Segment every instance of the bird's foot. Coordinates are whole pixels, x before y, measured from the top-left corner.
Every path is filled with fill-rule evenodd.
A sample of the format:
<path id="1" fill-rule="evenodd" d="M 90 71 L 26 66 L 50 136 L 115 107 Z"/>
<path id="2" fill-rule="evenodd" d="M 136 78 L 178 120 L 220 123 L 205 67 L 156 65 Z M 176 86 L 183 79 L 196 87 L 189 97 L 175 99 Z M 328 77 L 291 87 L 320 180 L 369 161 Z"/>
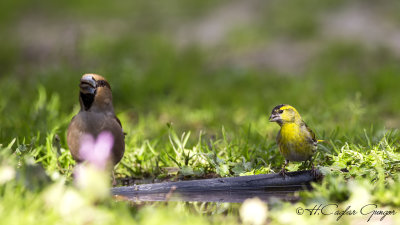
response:
<path id="1" fill-rule="evenodd" d="M 312 176 L 316 179 L 318 179 L 322 176 L 319 170 L 315 167 L 314 166 L 313 164 L 312 167 L 312 168 L 310 172 Z"/>
<path id="2" fill-rule="evenodd" d="M 279 174 L 284 178 L 284 180 L 287 175 L 287 173 L 284 167 L 283 167 L 279 173 Z"/>

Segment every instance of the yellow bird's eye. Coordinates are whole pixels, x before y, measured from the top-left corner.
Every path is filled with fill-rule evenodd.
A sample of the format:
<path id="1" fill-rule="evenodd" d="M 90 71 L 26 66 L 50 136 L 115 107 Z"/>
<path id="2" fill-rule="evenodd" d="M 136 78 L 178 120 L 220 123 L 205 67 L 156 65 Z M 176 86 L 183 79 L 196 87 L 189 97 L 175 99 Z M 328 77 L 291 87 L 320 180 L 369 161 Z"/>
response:
<path id="1" fill-rule="evenodd" d="M 278 112 L 279 114 L 283 113 L 283 110 L 279 110 Z"/>

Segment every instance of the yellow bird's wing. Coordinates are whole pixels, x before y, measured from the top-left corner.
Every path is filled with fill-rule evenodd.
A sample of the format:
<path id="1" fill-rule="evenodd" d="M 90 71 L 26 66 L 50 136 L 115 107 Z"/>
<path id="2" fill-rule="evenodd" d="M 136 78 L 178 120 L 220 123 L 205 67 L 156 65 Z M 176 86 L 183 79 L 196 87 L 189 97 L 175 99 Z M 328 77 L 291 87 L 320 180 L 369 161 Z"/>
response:
<path id="1" fill-rule="evenodd" d="M 319 142 L 316 138 L 315 133 L 310 129 L 312 128 L 309 128 L 307 124 L 303 121 L 303 124 L 306 130 L 308 131 L 309 135 L 309 139 L 310 143 L 314 144 L 314 146 L 317 146 L 318 141 Z"/>
<path id="2" fill-rule="evenodd" d="M 281 142 L 281 130 L 279 130 L 276 138 L 276 143 L 278 144 L 278 148 Z"/>

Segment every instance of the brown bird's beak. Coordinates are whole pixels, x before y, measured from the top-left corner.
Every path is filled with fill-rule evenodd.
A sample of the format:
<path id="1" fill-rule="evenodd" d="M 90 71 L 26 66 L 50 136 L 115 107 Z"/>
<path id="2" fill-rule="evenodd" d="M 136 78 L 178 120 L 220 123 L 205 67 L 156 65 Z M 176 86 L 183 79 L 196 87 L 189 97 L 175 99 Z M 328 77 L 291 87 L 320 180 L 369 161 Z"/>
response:
<path id="1" fill-rule="evenodd" d="M 96 88 L 96 81 L 93 76 L 89 75 L 82 77 L 80 81 L 80 89 L 81 93 L 86 94 L 95 94 Z"/>

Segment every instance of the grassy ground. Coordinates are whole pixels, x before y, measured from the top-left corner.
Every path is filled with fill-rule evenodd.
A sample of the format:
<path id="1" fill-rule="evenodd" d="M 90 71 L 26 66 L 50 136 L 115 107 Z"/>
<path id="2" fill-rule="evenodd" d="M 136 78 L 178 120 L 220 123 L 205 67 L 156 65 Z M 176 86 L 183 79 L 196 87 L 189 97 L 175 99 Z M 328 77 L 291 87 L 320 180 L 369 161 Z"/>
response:
<path id="1" fill-rule="evenodd" d="M 87 72 L 96 72 L 108 78 L 113 90 L 115 108 L 126 132 L 126 154 L 115 170 L 120 182 L 127 178 L 136 182 L 149 178 L 154 180 L 233 176 L 277 172 L 284 160 L 276 148 L 275 137 L 279 127 L 268 122 L 269 113 L 275 105 L 286 103 L 295 106 L 308 124 L 325 143 L 321 143 L 314 161 L 326 175 L 323 182 L 315 185 L 315 191 L 301 194 L 301 201 L 295 204 L 276 201 L 268 204 L 268 222 L 272 224 L 309 223 L 335 223 L 338 216 L 296 215 L 298 207 L 311 208 L 315 205 L 336 203 L 342 211 L 349 205 L 358 211 L 365 204 L 377 204 L 379 210 L 400 210 L 400 158 L 399 145 L 400 105 L 398 52 L 385 40 L 371 46 L 363 40 L 326 38 L 320 23 L 321 15 L 331 14 L 337 10 L 358 7 L 359 2 L 349 5 L 335 1 L 320 3 L 313 1 L 302 1 L 303 11 L 294 10 L 301 4 L 285 0 L 281 5 L 274 1 L 269 4 L 252 1 L 250 5 L 208 0 L 197 4 L 169 0 L 163 7 L 140 1 L 132 3 L 121 1 L 119 6 L 105 2 L 98 5 L 73 1 L 64 5 L 52 4 L 32 6 L 28 1 L 11 2 L 3 7 L 0 52 L 0 88 L 3 93 L 0 98 L 0 223 L 9 224 L 91 223 L 186 224 L 236 224 L 245 220 L 245 216 L 239 217 L 240 204 L 180 203 L 132 204 L 106 197 L 92 198 L 72 183 L 73 161 L 66 144 L 66 129 L 71 118 L 78 110 L 78 85 L 80 76 Z M 229 12 L 254 10 L 260 15 L 219 35 L 210 43 L 195 38 L 183 41 L 181 36 L 190 37 L 190 33 L 207 30 L 207 23 L 218 24 L 219 14 Z M 271 50 L 282 42 L 299 50 L 300 54 L 284 55 L 284 63 L 268 60 L 280 57 Z M 396 24 L 398 18 L 389 4 L 382 6 L 371 5 L 375 16 L 385 14 L 385 19 Z M 369 215 L 343 216 L 339 221 L 351 224 L 368 220 Z M 394 223 L 400 219 L 398 215 L 385 217 L 384 221 Z M 291 163 L 288 170 L 301 169 L 301 164 Z M 297 57 L 306 61 L 284 64 Z M 257 48 L 268 55 L 258 54 Z M 374 222 L 382 217 L 373 216 Z M 236 15 L 248 18 L 247 14 Z M 279 52 L 287 51 L 278 47 Z"/>

